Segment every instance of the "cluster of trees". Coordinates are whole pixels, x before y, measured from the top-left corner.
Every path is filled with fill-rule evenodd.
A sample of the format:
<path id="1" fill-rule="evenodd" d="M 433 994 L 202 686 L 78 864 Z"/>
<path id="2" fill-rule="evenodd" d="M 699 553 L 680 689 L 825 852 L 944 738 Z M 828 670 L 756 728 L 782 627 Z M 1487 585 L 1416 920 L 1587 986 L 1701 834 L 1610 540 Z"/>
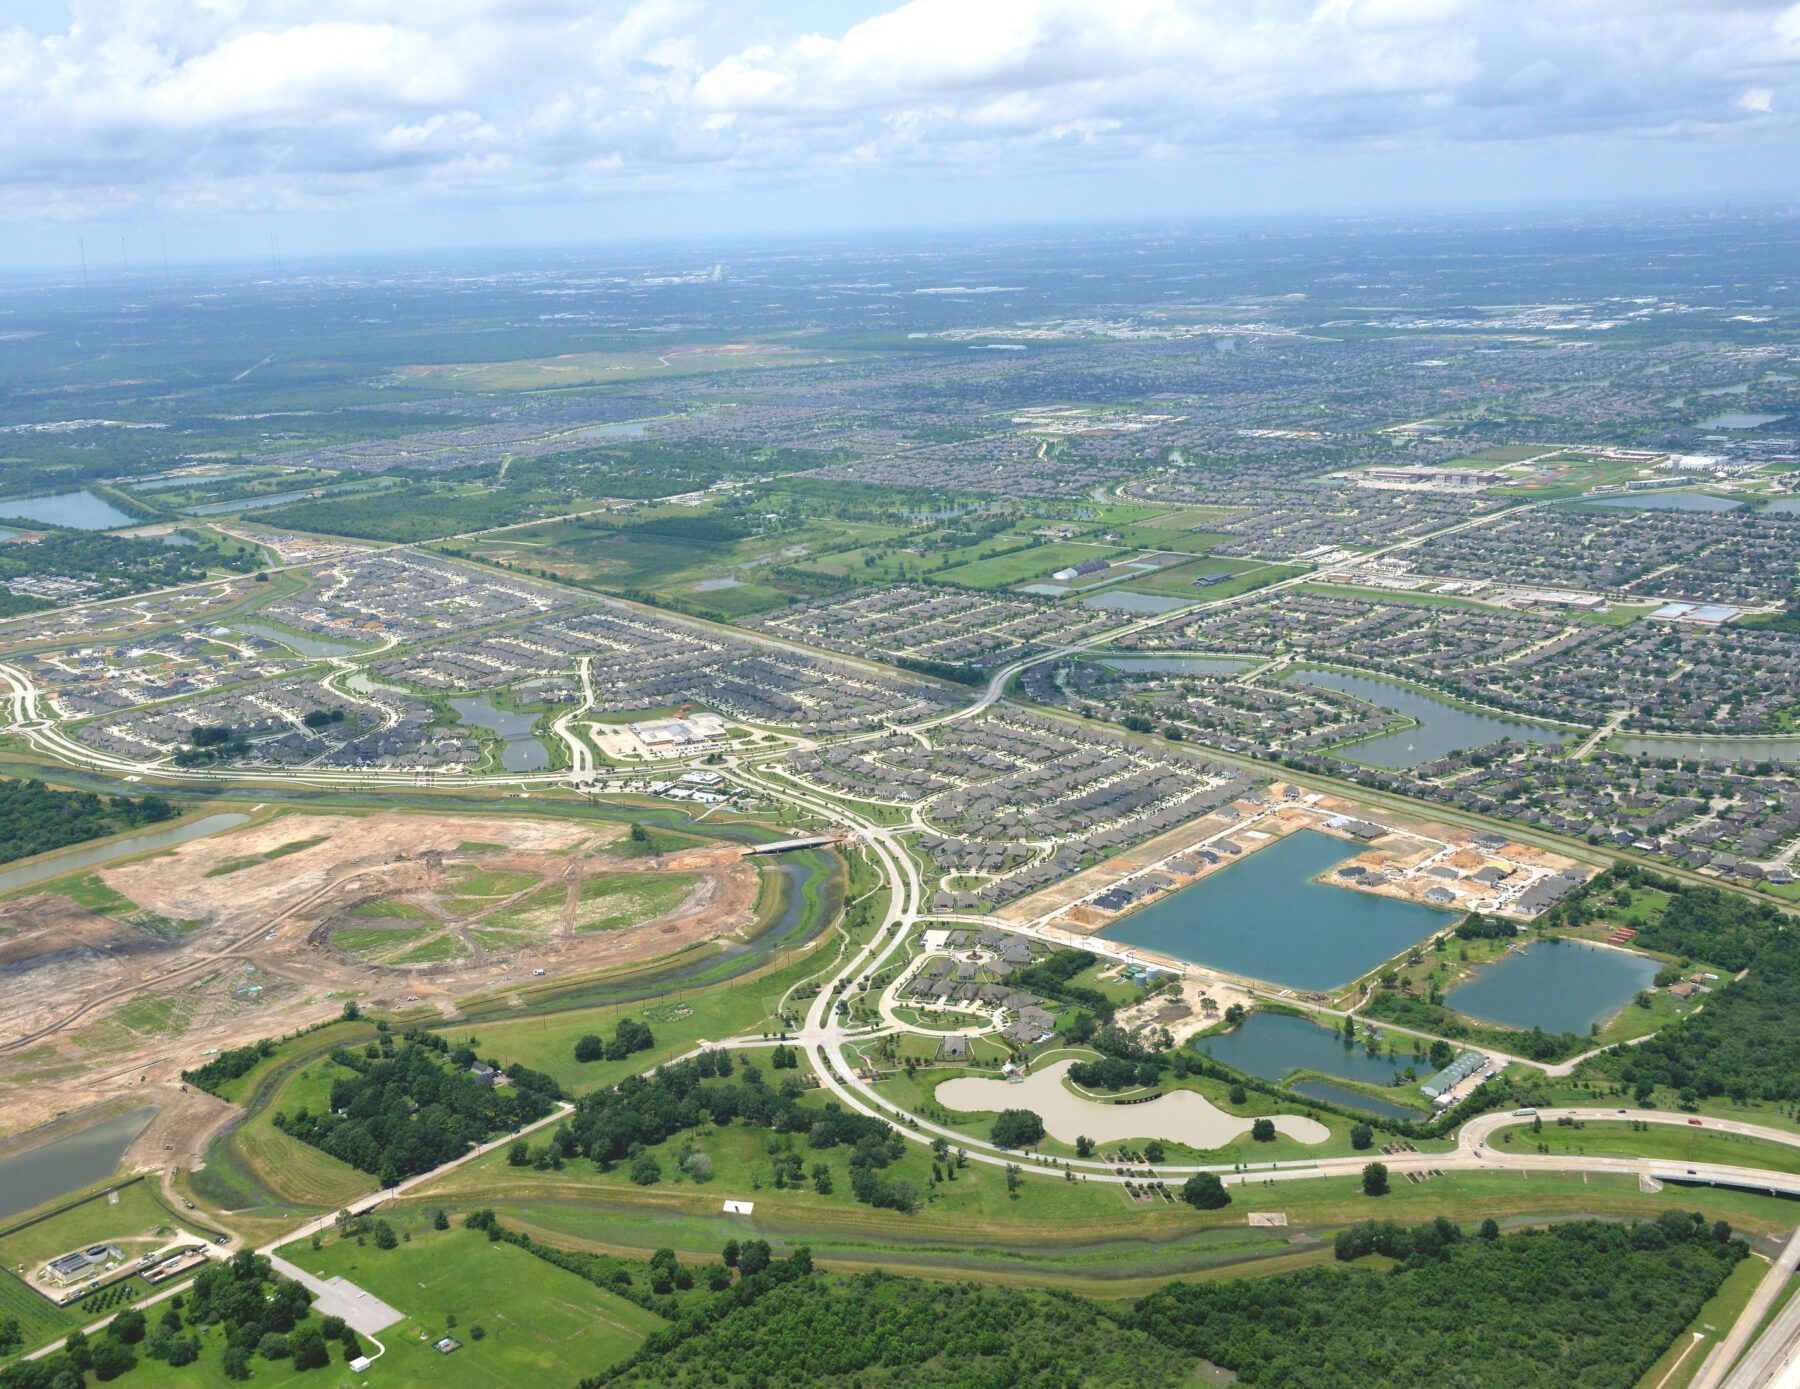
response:
<path id="1" fill-rule="evenodd" d="M 1013 1108 L 1000 1111 L 992 1126 L 991 1139 L 998 1148 L 1021 1149 L 1032 1147 L 1041 1141 L 1045 1134 L 1044 1122 L 1037 1113 L 1024 1109 Z"/>
<path id="2" fill-rule="evenodd" d="M 777 1260 L 767 1240 L 727 1241 L 719 1262 L 698 1272 L 680 1263 L 672 1249 L 662 1248 L 653 1252 L 645 1264 L 609 1255 L 564 1249 L 535 1240 L 530 1234 L 507 1229 L 490 1209 L 477 1209 L 464 1218 L 466 1227 L 484 1232 L 490 1242 L 513 1245 L 554 1266 L 625 1299 L 669 1321 L 693 1320 L 685 1294 L 709 1291 L 716 1294 L 744 1284 L 759 1290 L 769 1285 L 763 1275 L 775 1270 L 776 1280 L 812 1273 L 810 1249 L 802 1245 L 786 1260 Z"/>
<path id="3" fill-rule="evenodd" d="M 1171 1347 L 1231 1369 L 1243 1383 L 1298 1389 L 1335 1389 L 1346 1384 L 1481 1384 L 1489 1389 L 1531 1389 L 1550 1382 L 1584 1385 L 1585 1389 L 1627 1389 L 1636 1384 L 1747 1251 L 1725 1226 L 1710 1226 L 1699 1216 L 1670 1212 L 1651 1223 L 1626 1226 L 1587 1221 L 1500 1237 L 1496 1226 L 1471 1241 L 1447 1220 L 1405 1231 L 1390 1225 L 1357 1227 L 1339 1237 L 1340 1258 L 1381 1251 L 1401 1261 L 1391 1272 L 1313 1270 L 1265 1278 L 1171 1284 L 1138 1302 L 1127 1323 Z"/>
<path id="4" fill-rule="evenodd" d="M 494 1132 L 520 1127 L 549 1114 L 556 1083 L 521 1068 L 510 1086 L 488 1086 L 469 1074 L 465 1063 L 446 1064 L 447 1043 L 432 1034 L 413 1029 L 392 1056 L 372 1058 L 340 1048 L 332 1051 L 331 1061 L 356 1073 L 333 1082 L 327 1113 L 315 1114 L 303 1107 L 292 1116 L 279 1112 L 272 1119 L 278 1129 L 366 1172 L 377 1174 L 384 1187 L 458 1157 Z"/>
<path id="5" fill-rule="evenodd" d="M 1019 989 L 1032 991 L 1080 1010 L 1069 1019 L 1062 1030 L 1075 1042 L 1090 1041 L 1102 1025 L 1111 1022 L 1115 1011 L 1114 1003 L 1101 991 L 1071 982 L 1075 976 L 1095 963 L 1098 957 L 1086 950 L 1058 949 L 1045 959 L 1016 972 L 1010 979 Z"/>
<path id="6" fill-rule="evenodd" d="M 1222 1209 L 1231 1203 L 1231 1197 L 1220 1177 L 1212 1173 L 1197 1173 L 1189 1178 L 1182 1188 L 1181 1199 L 1195 1209 L 1204 1210 Z"/>
<path id="7" fill-rule="evenodd" d="M 1138 1061 L 1119 1056 L 1105 1056 L 1099 1059 L 1078 1061 L 1071 1066 L 1069 1076 L 1074 1083 L 1088 1089 L 1119 1090 L 1157 1085 L 1161 1080 L 1165 1067 L 1163 1058 L 1152 1054 Z"/>
<path id="8" fill-rule="evenodd" d="M 979 667 L 966 664 L 945 662 L 910 656 L 903 655 L 892 658 L 892 663 L 904 669 L 948 682 L 969 686 L 983 686 L 989 678 L 989 673 Z"/>
<path id="9" fill-rule="evenodd" d="M 1521 926 L 1503 917 L 1485 917 L 1478 912 L 1471 912 L 1455 927 L 1454 934 L 1458 939 L 1466 940 L 1489 939 L 1510 939 L 1519 933 Z"/>
<path id="10" fill-rule="evenodd" d="M 177 766 L 186 767 L 204 766 L 244 756 L 249 752 L 250 746 L 247 734 L 240 730 L 221 725 L 202 725 L 190 729 L 187 745 L 175 752 L 173 760 Z"/>
<path id="11" fill-rule="evenodd" d="M 305 714 L 302 719 L 304 726 L 311 730 L 318 731 L 344 721 L 347 713 L 341 706 L 328 709 L 314 709 Z"/>
<path id="12" fill-rule="evenodd" d="M 224 1084 L 247 1073 L 265 1058 L 274 1054 L 277 1045 L 273 1039 L 264 1038 L 254 1043 L 222 1052 L 200 1067 L 180 1072 L 184 1082 L 216 1095 Z"/>
<path id="13" fill-rule="evenodd" d="M 1597 1075 L 1633 1090 L 1638 1104 L 1649 1104 L 1658 1086 L 1677 1092 L 1683 1107 L 1696 1107 L 1700 1099 L 1725 1095 L 1739 1102 L 1754 1100 L 1786 1104 L 1800 1100 L 1800 1032 L 1793 1027 L 1793 1000 L 1800 995 L 1800 941 L 1790 929 L 1770 938 L 1747 975 L 1714 991 L 1703 1007 L 1636 1046 L 1618 1046 L 1582 1066 L 1583 1075 Z"/>
<path id="14" fill-rule="evenodd" d="M 1635 945 L 1692 960 L 1709 962 L 1737 972 L 1753 963 L 1764 946 L 1781 934 L 1784 922 L 1783 914 L 1772 904 L 1709 885 L 1693 885 L 1636 865 L 1620 863 L 1580 886 L 1545 916 L 1547 926 L 1574 926 L 1603 916 L 1603 898 L 1636 889 L 1650 889 L 1670 895 L 1665 909 L 1636 924 Z"/>
<path id="15" fill-rule="evenodd" d="M 274 1274 L 268 1259 L 245 1249 L 225 1263 L 211 1264 L 197 1274 L 192 1288 L 151 1309 L 126 1308 L 96 1337 L 76 1331 L 60 1351 L 36 1361 L 19 1362 L 0 1370 L 0 1389 L 78 1389 L 90 1372 L 99 1382 L 111 1381 L 140 1365 L 140 1356 L 181 1371 L 201 1357 L 200 1328 L 219 1327 L 225 1336 L 221 1368 L 228 1380 L 250 1380 L 257 1359 L 270 1363 L 287 1361 L 298 1371 L 328 1366 L 331 1344 L 340 1344 L 345 1362 L 363 1353 L 355 1332 L 338 1317 L 312 1318 L 311 1295 L 303 1286 Z"/>
<path id="16" fill-rule="evenodd" d="M 1016 1389 L 1060 1389 L 1073 1384 L 1151 1388 L 1193 1383 L 1187 1357 L 1117 1323 L 1096 1304 L 1077 1297 L 959 1283 L 929 1282 L 873 1273 L 841 1280 L 819 1275 L 773 1278 L 767 1273 L 743 1282 L 652 1337 L 633 1358 L 579 1388 L 649 1389 L 653 1386 L 708 1384 L 735 1389 L 779 1385 L 786 1389 L 954 1389 L 993 1385 Z"/>
<path id="17" fill-rule="evenodd" d="M 611 1041 L 605 1041 L 597 1034 L 586 1034 L 577 1040 L 574 1049 L 574 1059 L 581 1064 L 603 1059 L 613 1061 L 625 1059 L 635 1053 L 651 1049 L 655 1044 L 653 1033 L 647 1025 L 630 1018 L 620 1019 Z M 634 825 L 632 830 L 637 831 L 642 828 Z"/>
<path id="18" fill-rule="evenodd" d="M 910 1181 L 888 1179 L 882 1172 L 904 1153 L 905 1141 L 886 1121 L 848 1111 L 833 1103 L 817 1106 L 800 1103 L 807 1089 L 797 1074 L 773 1088 L 750 1059 L 735 1061 L 728 1051 L 707 1051 L 692 1059 L 660 1068 L 651 1077 L 629 1076 L 617 1086 L 582 1097 L 568 1125 L 559 1128 L 556 1142 L 561 1157 L 585 1156 L 605 1169 L 624 1160 L 632 1181 L 649 1186 L 662 1179 L 661 1163 L 650 1148 L 677 1134 L 710 1124 L 722 1127 L 736 1119 L 781 1135 L 801 1136 L 812 1151 L 848 1147 L 853 1196 L 865 1204 L 911 1212 L 920 1200 Z M 773 1155 L 785 1185 L 787 1168 L 803 1168 L 804 1162 L 784 1144 Z M 822 1194 L 830 1193 L 829 1172 L 820 1184 L 815 1167 L 815 1184 Z"/>
<path id="19" fill-rule="evenodd" d="M 170 802 L 160 795 L 102 797 L 90 792 L 55 791 L 36 778 L 25 780 L 0 780 L 0 862 L 6 862 L 169 819 L 176 813 Z"/>
<path id="20" fill-rule="evenodd" d="M 1471 1024 L 1459 1014 L 1437 1002 L 1408 995 L 1384 986 L 1371 997 L 1363 1009 L 1364 1015 L 1419 1030 L 1502 1050 L 1530 1060 L 1554 1062 L 1594 1045 L 1589 1036 L 1572 1032 L 1550 1033 L 1536 1026 L 1528 1030 Z"/>

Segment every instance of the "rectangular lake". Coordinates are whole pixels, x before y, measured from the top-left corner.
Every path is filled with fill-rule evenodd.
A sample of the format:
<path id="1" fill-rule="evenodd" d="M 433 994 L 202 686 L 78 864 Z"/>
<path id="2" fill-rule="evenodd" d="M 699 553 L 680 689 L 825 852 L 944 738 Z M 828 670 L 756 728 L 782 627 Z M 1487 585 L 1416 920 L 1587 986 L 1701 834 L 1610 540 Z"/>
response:
<path id="1" fill-rule="evenodd" d="M 1313 877 L 1355 857 L 1354 847 L 1320 832 L 1303 830 L 1292 833 L 1242 860 L 1121 919 L 1101 933 L 1107 938 L 1213 969 L 1303 990 L 1328 990 L 1355 979 L 1446 925 L 1454 914 L 1426 906 L 1316 882 Z"/>
<path id="2" fill-rule="evenodd" d="M 1470 1017 L 1514 1028 L 1542 1027 L 1547 1032 L 1585 1033 L 1591 1024 L 1604 1021 L 1627 1005 L 1640 990 L 1650 987 L 1661 966 L 1659 961 L 1629 952 L 1577 941 L 1549 939 L 1530 944 L 1477 971 L 1473 978 L 1451 990 L 1444 998 L 1445 1005 Z"/>

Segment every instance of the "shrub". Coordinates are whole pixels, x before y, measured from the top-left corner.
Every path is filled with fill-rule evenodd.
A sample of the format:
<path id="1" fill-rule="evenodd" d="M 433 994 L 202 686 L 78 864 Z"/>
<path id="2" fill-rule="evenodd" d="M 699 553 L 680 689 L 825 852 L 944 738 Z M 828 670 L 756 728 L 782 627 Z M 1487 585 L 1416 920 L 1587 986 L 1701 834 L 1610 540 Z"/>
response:
<path id="1" fill-rule="evenodd" d="M 1190 1177 L 1181 1190 L 1181 1200 L 1199 1210 L 1221 1209 L 1231 1203 L 1230 1193 L 1217 1175 L 1212 1173 L 1199 1173 Z"/>

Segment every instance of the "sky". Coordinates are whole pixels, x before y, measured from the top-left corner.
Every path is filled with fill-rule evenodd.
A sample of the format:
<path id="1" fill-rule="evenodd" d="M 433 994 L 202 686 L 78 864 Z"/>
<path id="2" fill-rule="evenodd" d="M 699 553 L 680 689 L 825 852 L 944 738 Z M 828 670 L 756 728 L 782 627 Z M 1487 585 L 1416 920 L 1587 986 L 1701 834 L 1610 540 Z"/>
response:
<path id="1" fill-rule="evenodd" d="M 320 255 L 364 251 L 1097 219 L 1202 219 L 1721 201 L 1800 202 L 1800 4 L 1706 0 L 1298 0 L 796 0 L 4 0 L 0 12 L 0 264 L 70 265 L 81 243 L 96 266 L 131 260 Z"/>

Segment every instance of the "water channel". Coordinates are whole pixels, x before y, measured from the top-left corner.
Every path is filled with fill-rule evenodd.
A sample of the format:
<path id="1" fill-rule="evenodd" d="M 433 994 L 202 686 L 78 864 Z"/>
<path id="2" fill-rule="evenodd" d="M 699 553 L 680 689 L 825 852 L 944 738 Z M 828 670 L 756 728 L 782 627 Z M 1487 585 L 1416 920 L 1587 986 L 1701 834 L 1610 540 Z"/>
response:
<path id="1" fill-rule="evenodd" d="M 0 870 L 0 894 L 32 886 L 81 870 L 137 854 L 171 847 L 246 823 L 250 816 L 236 812 L 217 812 L 188 822 L 148 831 L 58 854 L 52 858 Z"/>
<path id="2" fill-rule="evenodd" d="M 1583 498 L 1582 504 L 1588 506 L 1635 510 L 1667 510 L 1689 512 L 1726 512 L 1740 509 L 1744 504 L 1742 500 L 1705 493 L 1686 491 L 1645 491 L 1641 492 Z"/>
<path id="3" fill-rule="evenodd" d="M 252 497 L 207 503 L 183 508 L 186 514 L 194 516 L 221 515 L 271 507 L 324 494 L 365 490 L 389 485 L 384 480 L 370 479 L 333 484 L 282 493 L 264 494 Z"/>
<path id="4" fill-rule="evenodd" d="M 260 636 L 279 643 L 302 655 L 315 658 L 350 655 L 365 649 L 343 641 L 302 634 L 256 622 L 239 622 L 234 624 L 236 630 Z"/>
<path id="5" fill-rule="evenodd" d="M 1675 758 L 1713 762 L 1762 761 L 1800 763 L 1800 738 L 1640 736 L 1621 739 L 1617 745 L 1629 754 L 1657 758 Z"/>
<path id="6" fill-rule="evenodd" d="M 1225 972 L 1303 990 L 1328 990 L 1361 976 L 1446 925 L 1454 914 L 1419 904 L 1315 881 L 1315 876 L 1347 861 L 1356 853 L 1352 845 L 1317 831 L 1300 830 L 1121 919 L 1103 932 L 1106 938 Z"/>
<path id="7" fill-rule="evenodd" d="M 1154 615 L 1190 606 L 1199 601 L 1199 597 L 1186 597 L 1138 592 L 1126 589 L 1111 589 L 1079 600 L 1083 605 L 1094 608 L 1119 611 L 1135 615 Z"/>
<path id="8" fill-rule="evenodd" d="M 1338 750 L 1338 754 L 1366 765 L 1389 768 L 1408 768 L 1459 751 L 1470 751 L 1509 738 L 1516 742 L 1559 743 L 1571 736 L 1564 732 L 1514 719 L 1461 709 L 1449 702 L 1381 678 L 1324 670 L 1302 670 L 1288 677 L 1292 682 L 1346 693 L 1416 720 L 1417 726 L 1348 745 Z"/>

